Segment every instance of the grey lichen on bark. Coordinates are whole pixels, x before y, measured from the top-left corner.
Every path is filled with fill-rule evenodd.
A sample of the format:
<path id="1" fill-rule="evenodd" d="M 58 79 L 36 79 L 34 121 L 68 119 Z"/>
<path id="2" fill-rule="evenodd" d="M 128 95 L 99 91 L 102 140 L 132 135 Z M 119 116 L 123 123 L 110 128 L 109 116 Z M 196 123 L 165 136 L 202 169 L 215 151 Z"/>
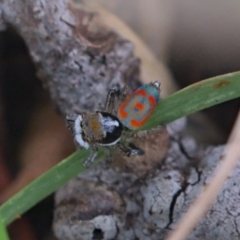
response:
<path id="1" fill-rule="evenodd" d="M 58 239 L 94 239 L 100 236 L 104 239 L 138 239 L 143 240 L 148 239 L 155 240 L 164 239 L 171 229 L 173 229 L 180 218 L 204 187 L 210 181 L 210 177 L 221 160 L 224 146 L 214 147 L 199 148 L 193 139 L 188 137 L 180 138 L 176 132 L 172 131 L 175 135 L 171 139 L 169 147 L 163 162 L 156 167 L 155 165 L 143 176 L 137 176 L 137 171 L 125 171 L 121 169 L 107 166 L 103 163 L 91 169 L 77 178 L 72 180 L 56 193 L 56 204 L 54 224 L 54 230 Z M 188 239 L 194 240 L 199 239 L 232 239 L 237 240 L 240 236 L 240 216 L 239 212 L 240 206 L 239 197 L 240 189 L 238 184 L 240 176 L 240 163 L 237 167 L 223 187 L 212 207 L 204 218 L 196 227 Z M 115 209 L 111 206 L 112 212 L 105 213 L 100 204 L 96 209 L 94 205 L 81 211 L 75 210 L 82 206 L 82 201 L 88 199 L 90 203 L 93 197 L 104 203 L 106 198 L 110 201 L 116 203 Z M 91 182 L 92 186 L 92 194 L 83 194 L 81 184 L 86 181 Z M 99 186 L 107 186 L 111 188 L 111 194 L 107 191 L 98 193 Z M 86 220 L 86 214 L 92 214 L 94 209 L 94 213 L 91 219 Z M 64 211 L 64 215 L 62 214 L 63 210 L 60 203 L 65 200 Z M 85 230 L 85 238 L 77 232 Z M 111 204 L 108 204 L 105 210 L 110 208 Z M 75 237 L 69 237 L 72 233 Z M 108 219 L 103 222 L 104 217 Z M 151 162 L 151 157 L 147 159 Z M 114 231 L 117 227 L 118 231 Z"/>
<path id="2" fill-rule="evenodd" d="M 74 7 L 68 0 L 54 0 L 50 1 L 38 0 L 32 0 L 28 1 L 2 1 L 0 11 L 0 22 L 5 25 L 10 25 L 14 27 L 24 39 L 29 49 L 29 51 L 36 66 L 38 77 L 49 91 L 54 102 L 57 106 L 62 114 L 66 114 L 86 110 L 96 110 L 99 102 L 103 102 L 109 86 L 117 82 L 123 84 L 124 82 L 136 87 L 139 79 L 139 59 L 133 55 L 133 51 L 134 47 L 132 43 L 123 38 L 103 24 L 98 14 L 85 10 L 84 7 Z"/>

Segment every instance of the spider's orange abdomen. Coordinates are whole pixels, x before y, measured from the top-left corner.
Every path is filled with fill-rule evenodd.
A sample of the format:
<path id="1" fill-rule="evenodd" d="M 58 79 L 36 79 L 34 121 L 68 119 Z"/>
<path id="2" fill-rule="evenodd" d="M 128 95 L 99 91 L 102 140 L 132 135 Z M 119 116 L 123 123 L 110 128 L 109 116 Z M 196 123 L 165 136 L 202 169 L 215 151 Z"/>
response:
<path id="1" fill-rule="evenodd" d="M 120 106 L 118 110 L 118 117 L 121 122 L 128 128 L 133 130 L 142 127 L 151 115 L 160 99 L 159 96 L 159 91 L 160 83 L 158 82 L 154 82 L 154 83 L 143 85 L 127 98 Z"/>

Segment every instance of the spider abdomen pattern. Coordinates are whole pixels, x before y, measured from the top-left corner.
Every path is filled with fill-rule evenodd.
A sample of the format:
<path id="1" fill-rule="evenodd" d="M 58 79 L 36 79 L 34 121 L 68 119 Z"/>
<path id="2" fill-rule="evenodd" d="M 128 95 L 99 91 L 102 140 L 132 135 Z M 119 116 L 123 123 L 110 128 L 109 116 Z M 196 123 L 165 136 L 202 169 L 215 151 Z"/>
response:
<path id="1" fill-rule="evenodd" d="M 154 82 L 154 83 L 143 85 L 127 98 L 120 106 L 118 110 L 118 117 L 119 119 L 122 123 L 124 125 L 128 128 L 132 130 L 142 127 L 149 118 L 151 115 L 160 99 L 159 97 L 159 93 L 160 83 L 158 82 Z"/>

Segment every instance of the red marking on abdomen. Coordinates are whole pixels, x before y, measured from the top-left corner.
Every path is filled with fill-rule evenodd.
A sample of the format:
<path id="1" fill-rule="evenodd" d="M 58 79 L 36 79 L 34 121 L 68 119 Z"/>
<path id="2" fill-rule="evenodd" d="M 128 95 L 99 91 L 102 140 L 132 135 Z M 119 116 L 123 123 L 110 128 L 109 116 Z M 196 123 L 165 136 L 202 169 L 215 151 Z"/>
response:
<path id="1" fill-rule="evenodd" d="M 134 96 L 139 94 L 143 96 L 146 96 L 147 94 L 146 90 L 142 89 L 140 89 L 138 90 L 131 95 L 130 98 L 134 97 Z"/>
<path id="2" fill-rule="evenodd" d="M 144 107 L 144 105 L 142 103 L 138 102 L 134 105 L 134 108 L 139 109 L 137 110 L 142 111 Z"/>
<path id="3" fill-rule="evenodd" d="M 150 95 L 148 98 L 149 102 L 152 104 L 152 108 L 151 111 L 154 110 L 154 109 L 156 105 L 156 99 L 152 96 Z"/>
<path id="4" fill-rule="evenodd" d="M 125 110 L 125 106 L 121 105 L 121 106 L 118 111 L 119 116 L 124 119 L 127 118 L 128 115 L 126 111 Z"/>
<path id="5" fill-rule="evenodd" d="M 127 105 L 128 105 L 132 98 L 133 98 L 137 95 L 139 95 L 146 96 L 147 92 L 145 90 L 141 89 L 135 92 L 123 102 L 119 108 L 118 113 L 120 118 L 124 119 L 128 117 L 128 114 L 126 110 Z"/>
<path id="6" fill-rule="evenodd" d="M 132 124 L 130 125 L 134 127 L 132 128 L 138 128 L 142 126 L 145 122 L 144 119 L 140 121 L 135 120 L 137 119 L 133 119 L 129 122 Z"/>

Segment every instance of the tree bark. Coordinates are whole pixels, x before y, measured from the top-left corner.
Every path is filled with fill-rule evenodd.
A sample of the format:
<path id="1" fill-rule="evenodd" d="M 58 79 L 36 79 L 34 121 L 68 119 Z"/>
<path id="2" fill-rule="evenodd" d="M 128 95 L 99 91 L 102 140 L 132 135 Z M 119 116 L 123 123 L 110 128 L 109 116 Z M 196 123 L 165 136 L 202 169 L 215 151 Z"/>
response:
<path id="1" fill-rule="evenodd" d="M 66 0 L 54 0 L 50 1 L 32 0 L 30 1 L 1 1 L 0 6 L 0 26 L 5 27 L 9 25 L 13 26 L 25 40 L 32 58 L 37 70 L 37 74 L 39 78 L 50 93 L 53 100 L 60 111 L 64 115 L 89 109 L 94 110 L 98 108 L 98 102 L 102 103 L 105 98 L 108 87 L 115 82 L 126 83 L 135 88 L 139 85 L 139 59 L 133 55 L 133 44 L 120 36 L 103 24 L 97 13 L 91 12 L 79 7 L 74 7 Z"/>

